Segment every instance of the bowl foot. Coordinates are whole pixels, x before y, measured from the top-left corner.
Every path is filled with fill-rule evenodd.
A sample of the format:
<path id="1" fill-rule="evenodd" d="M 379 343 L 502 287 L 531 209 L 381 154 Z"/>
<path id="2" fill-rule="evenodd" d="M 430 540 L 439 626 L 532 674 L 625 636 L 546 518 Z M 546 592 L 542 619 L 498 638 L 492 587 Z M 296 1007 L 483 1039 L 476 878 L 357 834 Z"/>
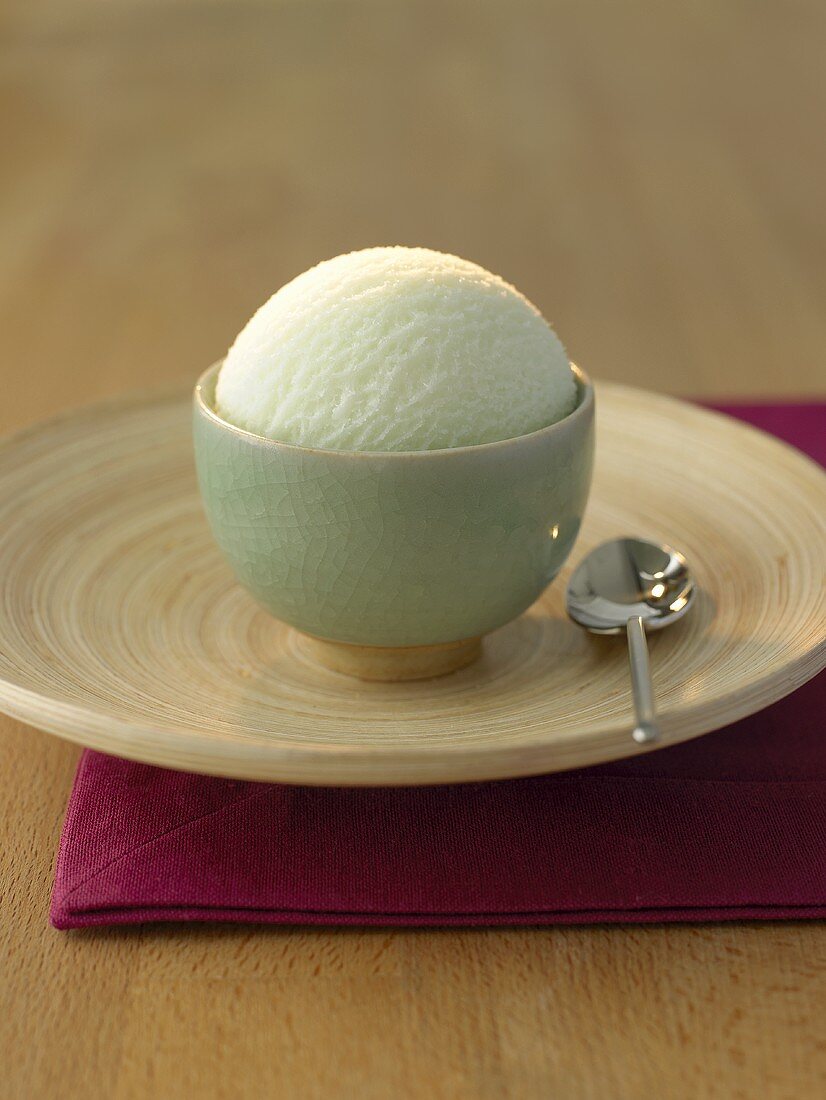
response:
<path id="1" fill-rule="evenodd" d="M 326 640 L 295 631 L 300 650 L 317 663 L 329 669 L 367 681 L 400 682 L 433 678 L 456 671 L 470 664 L 480 656 L 482 649 L 482 638 L 478 637 L 443 644 L 401 647 L 369 646 Z"/>

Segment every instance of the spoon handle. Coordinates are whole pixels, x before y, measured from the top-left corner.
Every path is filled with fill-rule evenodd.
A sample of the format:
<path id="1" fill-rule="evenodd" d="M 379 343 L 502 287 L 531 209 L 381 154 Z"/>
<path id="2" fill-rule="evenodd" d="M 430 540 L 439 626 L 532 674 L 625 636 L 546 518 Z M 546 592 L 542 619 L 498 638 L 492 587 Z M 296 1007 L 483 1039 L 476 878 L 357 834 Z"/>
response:
<path id="1" fill-rule="evenodd" d="M 633 617 L 627 623 L 627 631 L 634 703 L 636 714 L 636 725 L 632 735 L 635 742 L 642 744 L 653 742 L 659 738 L 659 732 L 656 725 L 656 715 L 647 644 L 644 625 L 641 617 Z"/>

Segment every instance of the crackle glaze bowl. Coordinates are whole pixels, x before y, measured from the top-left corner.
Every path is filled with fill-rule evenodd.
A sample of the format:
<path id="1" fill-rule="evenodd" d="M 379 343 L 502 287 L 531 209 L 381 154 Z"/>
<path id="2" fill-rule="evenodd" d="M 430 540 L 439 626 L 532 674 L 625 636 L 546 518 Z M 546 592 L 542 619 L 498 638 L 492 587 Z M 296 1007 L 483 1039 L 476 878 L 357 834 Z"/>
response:
<path id="1" fill-rule="evenodd" d="M 578 534 L 589 491 L 594 452 L 594 393 L 586 374 L 574 366 L 579 397 L 573 413 L 559 422 L 523 436 L 475 446 L 419 452 L 346 452 L 291 445 L 258 436 L 224 421 L 215 409 L 215 388 L 220 362 L 203 374 L 194 392 L 194 444 L 200 490 L 212 533 L 239 581 L 271 614 L 300 631 L 306 651 L 327 666 L 368 679 L 415 679 L 451 671 L 469 663 L 479 654 L 481 637 L 515 618 L 536 600 L 564 563 Z"/>

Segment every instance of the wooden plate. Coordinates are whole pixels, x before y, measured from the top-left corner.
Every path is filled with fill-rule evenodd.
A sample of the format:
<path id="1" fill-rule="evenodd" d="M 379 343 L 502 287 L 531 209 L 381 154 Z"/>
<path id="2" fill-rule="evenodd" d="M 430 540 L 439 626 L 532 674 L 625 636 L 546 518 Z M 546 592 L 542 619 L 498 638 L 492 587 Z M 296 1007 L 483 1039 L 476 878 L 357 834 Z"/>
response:
<path id="1" fill-rule="evenodd" d="M 191 454 L 189 396 L 125 400 L 62 418 L 15 437 L 0 448 L 0 571 L 3 605 L 0 621 L 0 706 L 26 722 L 102 751 L 169 767 L 235 777 L 314 784 L 392 784 L 468 781 L 560 770 L 635 754 L 628 675 L 623 640 L 587 636 L 564 618 L 563 596 L 569 568 L 525 616 L 489 637 L 479 663 L 442 679 L 404 684 L 366 684 L 314 665 L 288 629 L 267 615 L 235 583 L 208 533 L 197 494 Z M 598 459 L 591 505 L 573 560 L 602 538 L 629 533 L 665 540 L 686 552 L 702 590 L 686 620 L 651 638 L 652 661 L 666 745 L 697 736 L 766 706 L 812 677 L 824 665 L 824 530 L 826 475 L 798 452 L 742 424 L 662 396 L 605 384 L 598 392 Z"/>

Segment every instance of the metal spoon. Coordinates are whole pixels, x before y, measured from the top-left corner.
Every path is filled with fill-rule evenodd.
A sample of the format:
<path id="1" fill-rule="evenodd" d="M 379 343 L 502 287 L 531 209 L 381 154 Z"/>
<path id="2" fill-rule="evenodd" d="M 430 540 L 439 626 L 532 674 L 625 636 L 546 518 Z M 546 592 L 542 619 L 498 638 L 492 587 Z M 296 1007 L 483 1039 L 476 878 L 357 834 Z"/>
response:
<path id="1" fill-rule="evenodd" d="M 567 610 L 573 620 L 590 631 L 601 634 L 627 632 L 636 718 L 633 738 L 640 745 L 659 739 L 646 638 L 646 627 L 651 630 L 660 629 L 682 617 L 690 607 L 695 591 L 693 579 L 683 556 L 672 548 L 638 539 L 624 538 L 603 543 L 588 554 L 574 572 L 567 590 Z"/>

